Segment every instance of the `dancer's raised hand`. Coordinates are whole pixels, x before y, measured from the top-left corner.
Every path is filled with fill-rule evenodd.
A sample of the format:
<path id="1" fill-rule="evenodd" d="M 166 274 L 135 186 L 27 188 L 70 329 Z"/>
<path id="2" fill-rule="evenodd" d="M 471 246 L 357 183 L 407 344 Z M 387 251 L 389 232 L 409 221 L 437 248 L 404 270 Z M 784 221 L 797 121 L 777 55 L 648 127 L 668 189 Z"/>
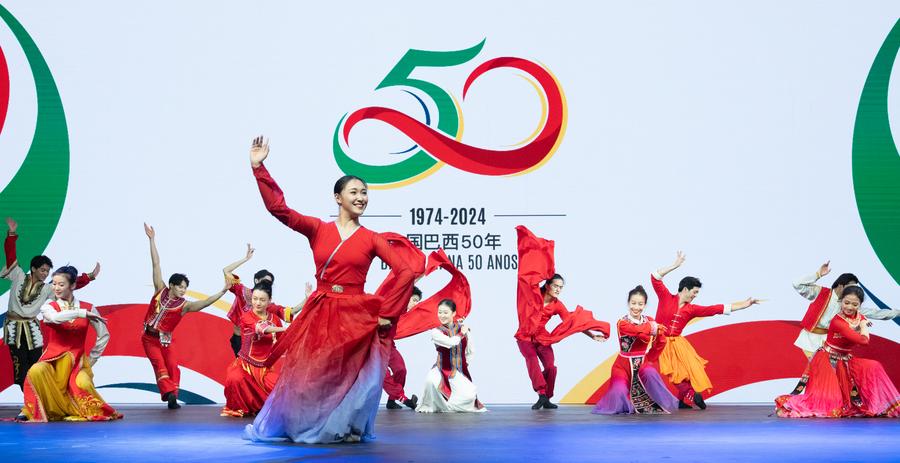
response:
<path id="1" fill-rule="evenodd" d="M 830 260 L 823 264 L 822 264 L 817 272 L 817 274 L 819 278 L 823 277 L 829 273 L 830 271 Z"/>
<path id="2" fill-rule="evenodd" d="M 680 267 L 684 262 L 686 257 L 684 253 L 681 251 L 677 251 L 676 259 L 675 260 L 673 264 L 674 268 Z"/>
<path id="3" fill-rule="evenodd" d="M 12 234 L 16 234 L 17 226 L 17 222 L 12 218 L 7 216 L 6 220 L 8 227 L 9 233 Z"/>
<path id="4" fill-rule="evenodd" d="M 148 225 L 149 224 L 144 223 L 144 226 L 145 232 L 149 239 L 151 239 L 151 240 L 155 238 L 155 231 L 153 227 Z"/>
<path id="5" fill-rule="evenodd" d="M 250 159 L 252 167 L 255 168 L 259 167 L 269 154 L 268 140 L 261 135 L 253 139 L 250 151 Z"/>

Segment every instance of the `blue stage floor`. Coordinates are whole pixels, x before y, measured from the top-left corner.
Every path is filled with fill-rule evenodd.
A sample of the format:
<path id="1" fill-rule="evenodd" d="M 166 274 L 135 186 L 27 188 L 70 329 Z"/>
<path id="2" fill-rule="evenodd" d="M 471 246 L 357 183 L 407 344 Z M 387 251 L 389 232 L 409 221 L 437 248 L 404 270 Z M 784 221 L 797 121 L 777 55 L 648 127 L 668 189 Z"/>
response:
<path id="1" fill-rule="evenodd" d="M 159 406 L 119 406 L 126 419 L 108 423 L 61 423 L 39 424 L 0 423 L 0 454 L 3 462 L 61 462 L 65 463 L 111 461 L 172 463 L 209 461 L 228 462 L 285 462 L 289 461 L 342 462 L 453 462 L 462 461 L 565 462 L 600 461 L 631 462 L 656 461 L 686 462 L 691 461 L 726 462 L 760 461 L 775 462 L 837 461 L 848 462 L 900 461 L 900 419 L 791 420 L 768 417 L 771 406 L 712 405 L 707 411 L 684 411 L 672 416 L 594 416 L 586 406 L 561 406 L 559 410 L 534 412 L 526 406 L 495 406 L 485 415 L 424 415 L 405 410 L 379 412 L 375 442 L 326 446 L 251 443 L 240 439 L 242 427 L 251 421 L 218 417 L 218 406 L 186 406 L 174 412 Z M 14 417 L 16 409 L 0 407 L 0 417 Z"/>

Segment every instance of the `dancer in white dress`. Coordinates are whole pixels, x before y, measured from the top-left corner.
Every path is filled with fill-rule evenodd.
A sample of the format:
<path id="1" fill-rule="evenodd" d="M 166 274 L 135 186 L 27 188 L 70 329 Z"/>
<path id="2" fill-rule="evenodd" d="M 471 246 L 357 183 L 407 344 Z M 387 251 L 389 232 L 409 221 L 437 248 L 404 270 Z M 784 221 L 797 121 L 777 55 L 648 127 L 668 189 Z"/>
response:
<path id="1" fill-rule="evenodd" d="M 454 321 L 456 303 L 448 298 L 440 302 L 438 308 L 438 318 L 442 325 L 430 331 L 438 354 L 437 360 L 427 377 L 422 401 L 415 410 L 419 412 L 427 413 L 444 412 L 483 412 L 488 411 L 477 398 L 477 391 L 468 371 L 467 356 L 472 354 L 468 336 L 469 330 L 462 320 Z"/>

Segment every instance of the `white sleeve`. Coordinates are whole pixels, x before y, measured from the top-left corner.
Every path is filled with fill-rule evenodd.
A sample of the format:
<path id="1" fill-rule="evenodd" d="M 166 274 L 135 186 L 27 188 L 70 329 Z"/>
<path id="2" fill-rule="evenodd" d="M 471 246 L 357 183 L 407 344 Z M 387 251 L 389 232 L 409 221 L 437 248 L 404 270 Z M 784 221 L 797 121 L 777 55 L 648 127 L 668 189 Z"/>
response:
<path id="1" fill-rule="evenodd" d="M 105 323 L 98 320 L 91 320 L 90 322 L 97 334 L 97 338 L 96 343 L 90 353 L 90 359 L 91 365 L 94 365 L 100 357 L 108 344 L 110 337 L 109 331 Z M 98 315 L 96 308 L 92 308 L 91 312 Z"/>
<path id="2" fill-rule="evenodd" d="M 819 278 L 816 274 L 813 274 L 805 276 L 793 284 L 794 289 L 802 296 L 810 300 L 815 300 L 819 293 L 821 288 L 815 283 Z"/>
<path id="3" fill-rule="evenodd" d="M 461 340 L 461 336 L 448 336 L 438 329 L 436 328 L 431 330 L 432 338 L 435 345 L 442 347 L 449 348 L 454 347 L 460 344 Z"/>
<path id="4" fill-rule="evenodd" d="M 66 310 L 58 312 L 50 305 L 52 301 L 46 301 L 41 307 L 41 312 L 44 322 L 59 324 L 79 318 L 85 318 L 87 313 L 85 309 Z"/>
<path id="5" fill-rule="evenodd" d="M 18 260 L 9 267 L 5 267 L 0 273 L 0 278 L 2 278 L 11 281 L 13 285 L 15 285 L 25 280 L 26 275 L 22 269 L 18 264 Z"/>
<path id="6" fill-rule="evenodd" d="M 863 306 L 859 308 L 859 312 L 863 314 L 867 318 L 871 319 L 884 320 L 890 320 L 900 316 L 900 309 L 882 309 Z"/>

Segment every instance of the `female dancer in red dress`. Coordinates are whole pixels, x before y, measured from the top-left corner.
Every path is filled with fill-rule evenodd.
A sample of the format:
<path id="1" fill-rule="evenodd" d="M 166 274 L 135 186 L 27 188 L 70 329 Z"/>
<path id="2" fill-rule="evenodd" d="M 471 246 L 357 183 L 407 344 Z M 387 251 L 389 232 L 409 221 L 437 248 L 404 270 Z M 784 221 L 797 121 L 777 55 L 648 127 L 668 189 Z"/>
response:
<path id="1" fill-rule="evenodd" d="M 777 416 L 793 418 L 810 417 L 824 417 L 829 418 L 862 416 L 871 417 L 900 417 L 900 395 L 880 363 L 874 360 L 852 357 L 851 352 L 855 346 L 869 344 L 868 320 L 857 311 L 864 300 L 864 292 L 859 286 L 846 286 L 841 294 L 841 310 L 831 321 L 825 343 L 813 356 L 804 375 L 809 378 L 805 391 L 798 395 L 783 395 L 775 398 Z"/>
<path id="2" fill-rule="evenodd" d="M 607 392 L 597 403 L 592 413 L 599 414 L 666 414 L 678 409 L 678 400 L 670 393 L 662 379 L 655 364 L 665 342 L 665 327 L 656 323 L 652 317 L 643 315 L 647 300 L 647 293 L 640 284 L 628 293 L 629 310 L 627 314 L 617 322 L 617 329 L 619 336 L 620 352 L 613 364 Z"/>
<path id="3" fill-rule="evenodd" d="M 549 401 L 553 394 L 557 370 L 552 345 L 572 334 L 580 332 L 599 342 L 605 341 L 610 331 L 609 323 L 595 320 L 591 312 L 579 306 L 571 313 L 558 298 L 564 285 L 564 279 L 554 270 L 554 242 L 537 237 L 523 226 L 517 226 L 519 256 L 517 302 L 519 328 L 515 335 L 519 349 L 525 359 L 528 372 L 534 390 L 540 396 L 531 409 L 555 409 L 559 407 Z M 554 315 L 559 315 L 563 322 L 549 334 L 545 326 Z"/>
<path id="4" fill-rule="evenodd" d="M 368 204 L 367 185 L 361 179 L 351 176 L 342 177 L 335 185 L 334 198 L 339 208 L 337 221 L 327 222 L 300 214 L 287 206 L 282 192 L 263 164 L 268 155 L 268 145 L 261 137 L 254 140 L 250 155 L 251 165 L 264 203 L 269 212 L 285 225 L 308 237 L 316 266 L 317 287 L 302 311 L 273 349 L 266 366 L 273 364 L 282 353 L 287 353 L 278 382 L 252 425 L 246 428 L 245 437 L 255 440 L 289 440 L 306 443 L 355 442 L 372 437 L 389 351 L 389 341 L 378 333 L 388 332 L 391 318 L 395 318 L 406 308 L 416 276 L 425 268 L 411 269 L 395 256 L 390 240 L 360 225 L 359 219 Z M 364 285 L 369 266 L 376 256 L 392 268 L 396 283 L 380 297 L 364 294 Z"/>
<path id="5" fill-rule="evenodd" d="M 275 384 L 278 377 L 277 370 L 264 366 L 281 332 L 286 330 L 280 318 L 271 311 L 272 287 L 266 280 L 255 285 L 251 294 L 251 310 L 240 312 L 239 326 L 241 331 L 242 345 L 237 357 L 230 365 L 226 374 L 225 387 L 226 404 L 221 413 L 222 416 L 242 417 L 258 413 Z"/>

